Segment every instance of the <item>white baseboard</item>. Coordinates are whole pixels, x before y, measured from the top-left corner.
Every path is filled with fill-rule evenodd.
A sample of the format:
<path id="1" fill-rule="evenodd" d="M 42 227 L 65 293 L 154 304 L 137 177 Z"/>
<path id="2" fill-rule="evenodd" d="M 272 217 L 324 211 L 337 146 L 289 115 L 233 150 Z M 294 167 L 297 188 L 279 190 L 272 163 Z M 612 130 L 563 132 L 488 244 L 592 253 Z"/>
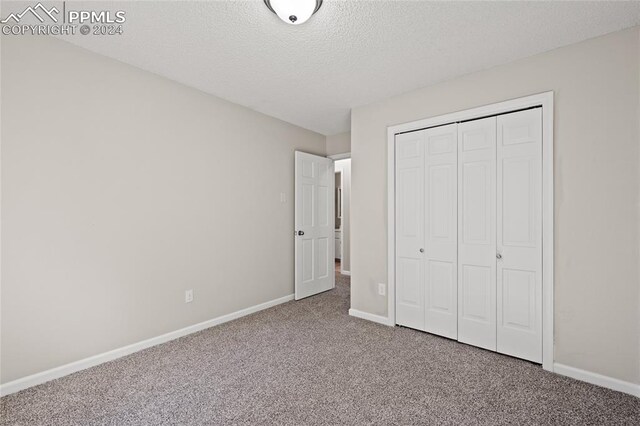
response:
<path id="1" fill-rule="evenodd" d="M 349 315 L 352 316 L 388 326 L 394 326 L 394 324 L 386 317 L 365 312 L 354 309 L 349 309 Z"/>
<path id="2" fill-rule="evenodd" d="M 231 313 L 155 337 L 93 356 L 31 375 L 0 385 L 0 397 L 34 386 L 95 366 L 99 365 L 148 348 L 215 326 L 228 322 L 271 307 L 293 300 L 294 294 L 289 295 Z"/>
<path id="3" fill-rule="evenodd" d="M 349 276 L 351 275 L 350 271 L 344 270 L 340 272 L 342 273 L 340 274 Z"/>
<path id="4" fill-rule="evenodd" d="M 293 300 L 294 294 L 286 296 L 247 308 L 184 328 L 116 349 L 22 378 L 0 385 L 0 396 L 4 396 L 95 366 L 111 361 L 136 352 L 218 325 L 222 324 L 283 303 Z M 600 386 L 632 395 L 640 398 L 640 385 L 628 382 L 558 363 L 554 363 L 554 369 L 555 373 Z M 349 309 L 349 315 L 355 317 L 388 326 L 394 326 L 388 318 L 354 309 Z"/>
<path id="5" fill-rule="evenodd" d="M 582 381 L 607 388 L 632 395 L 640 398 L 640 385 L 624 381 L 610 377 L 569 366 L 557 363 L 554 363 L 554 372 L 558 374 L 573 378 Z"/>
<path id="6" fill-rule="evenodd" d="M 553 372 L 582 381 L 632 395 L 640 398 L 640 384 L 635 384 L 599 374 L 557 363 L 553 363 Z M 354 309 L 350 309 L 348 315 L 389 326 L 395 325 L 386 317 L 368 313 Z"/>

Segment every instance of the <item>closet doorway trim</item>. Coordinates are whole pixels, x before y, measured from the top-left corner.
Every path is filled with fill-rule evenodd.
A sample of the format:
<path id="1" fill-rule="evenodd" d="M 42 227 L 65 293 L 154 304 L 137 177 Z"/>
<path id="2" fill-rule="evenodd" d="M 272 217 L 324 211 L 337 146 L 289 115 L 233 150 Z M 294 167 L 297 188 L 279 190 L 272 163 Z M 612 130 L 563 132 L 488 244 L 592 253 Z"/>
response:
<path id="1" fill-rule="evenodd" d="M 387 237 L 388 257 L 388 294 L 387 321 L 390 326 L 396 325 L 395 298 L 395 192 L 395 138 L 397 134 L 474 119 L 503 114 L 533 107 L 542 107 L 542 218 L 543 222 L 542 237 L 542 274 L 543 308 L 542 312 L 543 324 L 542 330 L 543 348 L 543 369 L 553 372 L 554 336 L 554 314 L 553 310 L 554 282 L 554 233 L 553 142 L 554 92 L 550 91 L 542 93 L 434 117 L 387 127 L 387 179 L 388 233 Z"/>

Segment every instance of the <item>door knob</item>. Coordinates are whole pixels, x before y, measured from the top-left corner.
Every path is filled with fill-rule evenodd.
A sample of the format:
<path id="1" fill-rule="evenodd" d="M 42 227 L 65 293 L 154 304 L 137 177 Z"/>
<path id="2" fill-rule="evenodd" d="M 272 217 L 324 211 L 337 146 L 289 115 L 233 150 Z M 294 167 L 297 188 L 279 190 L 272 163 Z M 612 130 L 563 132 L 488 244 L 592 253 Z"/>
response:
<path id="1" fill-rule="evenodd" d="M 304 231 L 298 231 L 297 235 L 298 234 L 300 236 L 304 235 Z"/>
<path id="2" fill-rule="evenodd" d="M 421 248 L 419 249 L 420 253 L 424 253 L 424 248 Z"/>
<path id="3" fill-rule="evenodd" d="M 502 260 L 502 255 L 499 253 L 497 253 L 496 256 L 496 258 L 500 260 L 501 258 Z"/>

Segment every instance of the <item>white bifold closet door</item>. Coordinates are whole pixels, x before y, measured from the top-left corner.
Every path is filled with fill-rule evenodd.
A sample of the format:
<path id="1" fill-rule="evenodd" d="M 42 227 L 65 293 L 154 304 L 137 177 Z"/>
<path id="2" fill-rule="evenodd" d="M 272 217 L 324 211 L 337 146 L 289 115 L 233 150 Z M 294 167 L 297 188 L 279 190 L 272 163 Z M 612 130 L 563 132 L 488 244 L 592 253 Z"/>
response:
<path id="1" fill-rule="evenodd" d="M 457 174 L 457 133 L 456 124 L 426 130 L 425 167 L 425 250 L 424 254 L 425 270 L 425 331 L 451 338 L 457 338 Z"/>
<path id="2" fill-rule="evenodd" d="M 541 174 L 542 164 L 541 109 L 537 108 L 459 124 L 459 184 L 458 188 L 459 206 L 459 308 L 458 341 L 536 362 L 542 362 L 542 225 Z"/>
<path id="3" fill-rule="evenodd" d="M 397 323 L 454 339 L 457 337 L 457 172 L 457 125 L 453 124 L 396 136 L 397 217 L 396 233 L 397 253 L 396 271 L 397 295 Z"/>
<path id="4" fill-rule="evenodd" d="M 459 204 L 458 215 L 459 234 L 458 245 L 458 267 L 459 281 L 458 302 L 459 306 L 458 341 L 496 351 L 496 162 L 496 116 L 462 123 L 458 125 L 458 200 Z"/>
<path id="5" fill-rule="evenodd" d="M 536 362 L 542 362 L 542 125 L 541 108 L 532 109 L 396 135 L 396 323 L 458 340 L 462 342 Z"/>
<path id="6" fill-rule="evenodd" d="M 396 307 L 396 320 L 397 324 L 422 330 L 424 329 L 424 265 L 422 252 L 424 245 L 424 148 L 425 131 L 417 131 L 396 136 L 395 154 L 396 158 Z"/>
<path id="7" fill-rule="evenodd" d="M 542 362 L 542 171 L 542 112 L 539 108 L 502 115 L 497 118 L 497 238 L 497 351 L 538 363 Z"/>

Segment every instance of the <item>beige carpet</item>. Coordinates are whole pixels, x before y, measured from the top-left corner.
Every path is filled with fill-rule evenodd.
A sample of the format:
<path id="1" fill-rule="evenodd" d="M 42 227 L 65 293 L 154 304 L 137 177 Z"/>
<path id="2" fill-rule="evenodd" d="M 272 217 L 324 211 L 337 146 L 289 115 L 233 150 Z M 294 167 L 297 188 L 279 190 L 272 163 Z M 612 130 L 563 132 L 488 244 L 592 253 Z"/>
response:
<path id="1" fill-rule="evenodd" d="M 590 424 L 640 425 L 640 399 L 545 372 L 536 365 L 409 329 L 386 327 L 348 316 L 349 300 L 348 277 L 341 277 L 335 290 L 297 302 L 292 302 L 9 396 L 0 399 L 1 424 L 44 425 L 156 425 L 249 424 L 306 425 L 371 424 L 389 425 L 434 424 L 468 425 L 531 424 L 583 425 Z"/>

